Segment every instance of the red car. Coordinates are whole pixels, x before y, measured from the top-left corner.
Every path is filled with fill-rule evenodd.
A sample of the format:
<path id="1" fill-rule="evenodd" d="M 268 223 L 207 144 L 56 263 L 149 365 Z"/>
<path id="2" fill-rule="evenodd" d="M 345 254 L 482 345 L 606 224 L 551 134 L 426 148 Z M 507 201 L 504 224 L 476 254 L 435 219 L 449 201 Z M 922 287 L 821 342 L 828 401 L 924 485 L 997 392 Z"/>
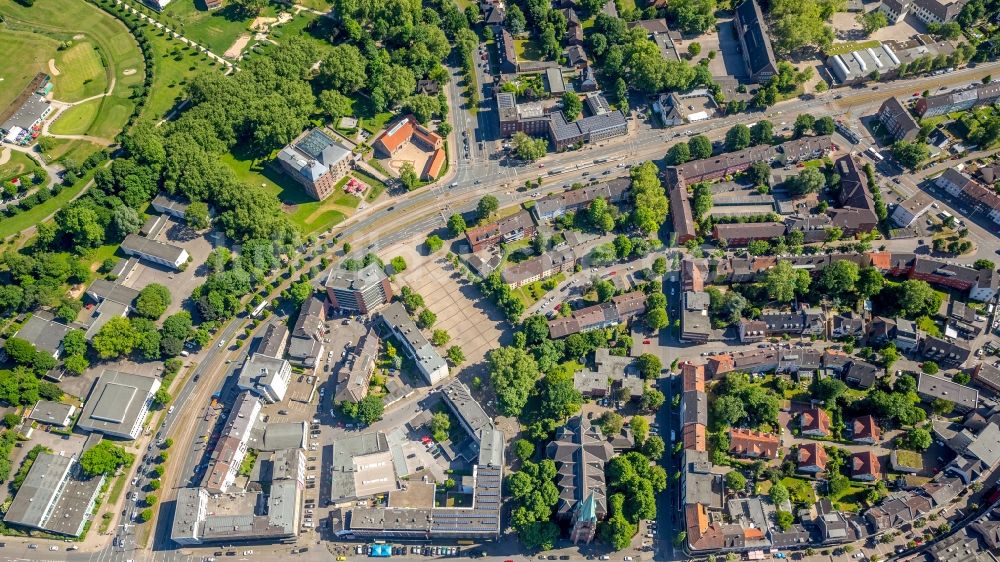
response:
<path id="1" fill-rule="evenodd" d="M 650 340 L 646 339 L 647 340 L 643 340 L 643 344 L 648 345 L 650 344 Z"/>

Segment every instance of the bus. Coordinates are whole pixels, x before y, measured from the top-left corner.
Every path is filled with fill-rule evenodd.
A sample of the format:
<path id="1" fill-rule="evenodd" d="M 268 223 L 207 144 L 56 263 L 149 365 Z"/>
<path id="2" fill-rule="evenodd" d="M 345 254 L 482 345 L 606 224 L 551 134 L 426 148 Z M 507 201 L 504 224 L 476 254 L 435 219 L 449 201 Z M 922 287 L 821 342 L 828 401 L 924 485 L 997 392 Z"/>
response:
<path id="1" fill-rule="evenodd" d="M 267 306 L 270 302 L 268 300 L 264 300 L 254 308 L 250 314 L 251 318 L 257 318 Z"/>
<path id="2" fill-rule="evenodd" d="M 869 147 L 866 151 L 874 160 L 878 162 L 882 162 L 885 158 L 873 147 Z"/>

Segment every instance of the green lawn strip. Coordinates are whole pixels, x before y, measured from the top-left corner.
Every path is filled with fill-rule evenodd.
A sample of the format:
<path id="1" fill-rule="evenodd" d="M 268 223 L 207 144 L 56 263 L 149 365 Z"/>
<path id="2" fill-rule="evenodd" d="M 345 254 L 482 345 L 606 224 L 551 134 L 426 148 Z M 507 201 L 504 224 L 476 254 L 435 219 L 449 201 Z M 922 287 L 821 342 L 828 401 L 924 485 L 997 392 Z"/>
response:
<path id="1" fill-rule="evenodd" d="M 852 481 L 848 487 L 838 494 L 830 496 L 835 508 L 841 511 L 858 512 L 867 492 L 867 488 Z"/>
<path id="2" fill-rule="evenodd" d="M 564 273 L 560 273 L 552 277 L 542 280 L 536 281 L 524 286 L 517 288 L 513 292 L 526 307 L 531 305 L 538 301 L 549 291 L 543 288 L 543 284 L 547 283 L 553 279 L 556 285 L 564 281 L 566 277 Z"/>
<path id="3" fill-rule="evenodd" d="M 61 139 L 51 138 L 52 148 L 44 154 L 47 161 L 54 162 L 64 159 L 71 159 L 78 163 L 82 163 L 92 154 L 102 149 L 102 147 L 96 144 L 86 141 L 67 139 Z"/>
<path id="4" fill-rule="evenodd" d="M 184 96 L 184 86 L 191 80 L 202 72 L 216 71 L 218 67 L 204 54 L 159 30 L 148 29 L 147 33 L 154 53 L 154 78 L 147 102 L 143 112 L 143 117 L 158 120 L 165 116 Z"/>
<path id="5" fill-rule="evenodd" d="M 876 47 L 879 45 L 879 41 L 875 40 L 869 40 L 867 41 L 847 42 L 834 44 L 825 50 L 826 56 L 842 55 L 853 51 Z"/>
<path id="6" fill-rule="evenodd" d="M 128 481 L 127 473 L 122 473 L 116 478 L 114 483 L 111 488 L 108 498 L 108 504 L 113 505 L 117 503 Z"/>
<path id="7" fill-rule="evenodd" d="M 365 198 L 366 202 L 372 202 L 386 190 L 387 186 L 379 180 L 359 170 L 352 171 L 352 174 L 355 178 L 369 185 Z"/>
<path id="8" fill-rule="evenodd" d="M 89 41 L 81 41 L 59 52 L 56 58 L 56 67 L 60 74 L 53 78 L 54 89 L 53 96 L 60 101 L 73 102 L 106 92 L 108 84 L 107 72 L 97 47 Z"/>
<path id="9" fill-rule="evenodd" d="M 0 240 L 12 235 L 23 231 L 41 222 L 48 216 L 64 206 L 72 199 L 82 191 L 93 175 L 93 171 L 70 187 L 65 188 L 56 196 L 26 211 L 0 221 Z"/>
<path id="10" fill-rule="evenodd" d="M 87 252 L 84 257 L 84 261 L 88 266 L 91 271 L 90 280 L 101 276 L 96 271 L 106 259 L 114 257 L 119 247 L 119 243 L 102 245 Z"/>
<path id="11" fill-rule="evenodd" d="M 0 107 L 4 108 L 10 105 L 21 92 L 31 81 L 38 72 L 48 72 L 47 61 L 55 56 L 58 42 L 54 39 L 33 33 L 4 29 L 0 36 L 0 53 L 5 53 L 0 59 L 0 76 L 4 79 L 0 88 Z"/>
<path id="12" fill-rule="evenodd" d="M 515 39 L 515 52 L 519 60 L 541 61 L 546 59 L 540 44 L 535 39 Z"/>

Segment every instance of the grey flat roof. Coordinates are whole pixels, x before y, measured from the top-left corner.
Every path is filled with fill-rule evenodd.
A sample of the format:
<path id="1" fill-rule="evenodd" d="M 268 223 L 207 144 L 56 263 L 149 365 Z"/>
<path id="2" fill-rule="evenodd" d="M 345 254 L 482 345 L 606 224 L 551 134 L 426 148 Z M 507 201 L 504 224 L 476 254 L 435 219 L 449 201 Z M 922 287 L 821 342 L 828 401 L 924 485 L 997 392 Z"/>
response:
<path id="1" fill-rule="evenodd" d="M 166 260 L 170 262 L 176 262 L 186 252 L 183 248 L 149 239 L 135 234 L 130 234 L 121 242 L 121 247 L 125 250 Z"/>
<path id="2" fill-rule="evenodd" d="M 350 271 L 345 269 L 333 268 L 327 277 L 324 286 L 338 290 L 363 291 L 367 288 L 382 282 L 386 277 L 385 273 L 377 263 L 372 263 L 367 266 L 357 271 Z"/>
<path id="3" fill-rule="evenodd" d="M 48 424 L 63 425 L 76 409 L 73 405 L 45 400 L 40 400 L 32 409 L 28 418 L 35 421 Z"/>
<path id="4" fill-rule="evenodd" d="M 58 351 L 63 339 L 71 328 L 54 320 L 35 314 L 17 331 L 16 336 L 34 345 L 37 350 L 46 352 L 53 356 Z"/>
<path id="5" fill-rule="evenodd" d="M 14 127 L 18 127 L 27 130 L 37 121 L 38 121 L 49 107 L 49 102 L 42 96 L 38 94 L 32 94 L 24 103 L 7 121 L 0 125 L 0 129 L 8 131 Z"/>
<path id="6" fill-rule="evenodd" d="M 354 457 L 389 451 L 389 445 L 385 434 L 381 432 L 368 432 L 362 434 L 336 440 L 332 445 L 332 460 L 330 468 L 330 500 L 335 503 L 348 499 L 358 498 L 355 484 Z"/>
<path id="7" fill-rule="evenodd" d="M 125 316 L 129 310 L 130 306 L 111 300 L 103 300 L 93 311 L 85 335 L 88 340 L 92 338 L 107 322 L 114 318 Z"/>
<path id="8" fill-rule="evenodd" d="M 85 478 L 79 468 L 74 457 L 41 452 L 36 458 L 4 518 L 4 522 L 35 528 L 62 535 L 77 536 L 81 533 L 103 482 L 103 477 Z"/>
<path id="9" fill-rule="evenodd" d="M 493 422 L 480 405 L 472 396 L 470 389 L 459 380 L 455 379 L 442 388 L 441 392 L 446 402 L 455 413 L 463 420 L 466 425 L 472 429 L 472 437 L 478 439 L 478 433 L 482 430 L 494 430 Z"/>
<path id="10" fill-rule="evenodd" d="M 922 373 L 919 375 L 917 393 L 935 398 L 939 398 L 969 409 L 975 409 L 978 404 L 978 391 L 969 387 L 962 385 L 951 380 Z"/>
<path id="11" fill-rule="evenodd" d="M 155 378 L 105 369 L 96 383 L 85 405 L 78 421 L 78 426 L 88 430 L 120 435 L 129 435 L 141 412 L 145 411 L 146 403 L 160 386 L 160 381 Z"/>

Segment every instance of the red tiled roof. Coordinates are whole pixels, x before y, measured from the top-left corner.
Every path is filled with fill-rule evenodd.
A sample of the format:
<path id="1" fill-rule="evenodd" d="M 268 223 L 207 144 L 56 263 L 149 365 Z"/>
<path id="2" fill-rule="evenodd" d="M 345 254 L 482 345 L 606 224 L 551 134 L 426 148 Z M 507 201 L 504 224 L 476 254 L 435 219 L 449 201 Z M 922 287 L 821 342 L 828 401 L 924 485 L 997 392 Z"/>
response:
<path id="1" fill-rule="evenodd" d="M 828 457 L 824 447 L 818 443 L 807 443 L 800 446 L 798 450 L 798 461 L 799 467 L 816 466 L 825 472 L 827 463 Z"/>
<path id="2" fill-rule="evenodd" d="M 684 426 L 682 433 L 683 444 L 684 450 L 690 450 L 704 452 L 707 450 L 706 435 L 706 427 L 699 423 L 692 423 Z"/>
<path id="3" fill-rule="evenodd" d="M 681 365 L 683 388 L 684 392 L 692 391 L 705 392 L 705 386 L 704 365 L 695 365 L 689 362 L 685 362 Z"/>
<path id="4" fill-rule="evenodd" d="M 436 179 L 441 170 L 445 160 L 445 151 L 442 149 L 437 149 L 427 163 L 423 174 L 425 180 L 430 181 Z"/>
<path id="5" fill-rule="evenodd" d="M 768 458 L 776 458 L 780 442 L 778 435 L 758 431 L 739 428 L 730 428 L 730 452 L 741 455 L 765 457 Z"/>
<path id="6" fill-rule="evenodd" d="M 727 373 L 733 370 L 736 365 L 732 356 L 727 354 L 728 355 L 720 355 L 712 356 L 707 359 L 708 363 L 709 371 L 715 376 Z"/>
<path id="7" fill-rule="evenodd" d="M 388 128 L 377 140 L 389 153 L 393 153 L 404 143 L 409 141 L 413 134 L 416 128 L 416 122 L 413 116 L 407 115 Z"/>
<path id="8" fill-rule="evenodd" d="M 826 435 L 830 435 L 830 419 L 828 414 L 820 408 L 814 408 L 806 410 L 802 413 L 800 429 L 803 431 L 819 431 Z"/>
<path id="9" fill-rule="evenodd" d="M 876 455 L 870 451 L 863 451 L 852 455 L 852 476 L 856 477 L 869 475 L 877 478 L 880 474 L 880 463 Z"/>
<path id="10" fill-rule="evenodd" d="M 868 438 L 878 441 L 880 437 L 880 429 L 872 415 L 857 417 L 853 422 L 853 431 L 852 436 L 854 440 Z"/>

